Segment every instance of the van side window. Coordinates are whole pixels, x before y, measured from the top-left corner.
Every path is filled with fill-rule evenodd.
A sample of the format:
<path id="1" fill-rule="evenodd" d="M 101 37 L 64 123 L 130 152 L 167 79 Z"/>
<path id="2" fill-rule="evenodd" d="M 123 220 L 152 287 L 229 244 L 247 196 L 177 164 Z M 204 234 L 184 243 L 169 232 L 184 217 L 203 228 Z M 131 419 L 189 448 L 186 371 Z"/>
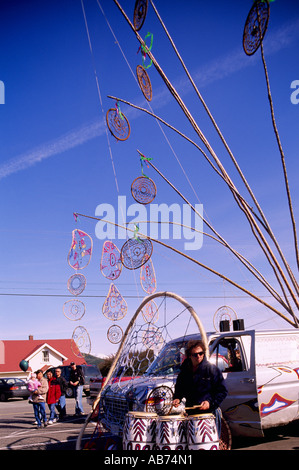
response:
<path id="1" fill-rule="evenodd" d="M 232 372 L 241 371 L 245 370 L 243 357 L 242 356 L 242 351 L 239 342 L 234 338 L 223 338 L 219 343 L 213 353 L 210 359 L 222 372 Z"/>

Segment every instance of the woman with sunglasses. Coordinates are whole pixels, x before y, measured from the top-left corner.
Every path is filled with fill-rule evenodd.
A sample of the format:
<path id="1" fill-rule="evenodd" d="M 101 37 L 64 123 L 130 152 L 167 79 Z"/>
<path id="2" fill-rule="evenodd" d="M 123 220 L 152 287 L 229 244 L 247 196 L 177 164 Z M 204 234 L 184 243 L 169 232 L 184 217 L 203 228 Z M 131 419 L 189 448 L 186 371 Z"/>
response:
<path id="1" fill-rule="evenodd" d="M 217 409 L 228 393 L 225 385 L 223 376 L 219 368 L 209 362 L 206 357 L 205 352 L 205 344 L 200 340 L 193 340 L 188 343 L 186 353 L 186 358 L 182 364 L 181 369 L 176 382 L 173 402 L 173 406 L 176 408 L 184 397 L 186 400 L 186 408 L 195 407 L 191 410 L 188 410 L 188 414 L 196 414 L 209 412 L 218 415 Z"/>

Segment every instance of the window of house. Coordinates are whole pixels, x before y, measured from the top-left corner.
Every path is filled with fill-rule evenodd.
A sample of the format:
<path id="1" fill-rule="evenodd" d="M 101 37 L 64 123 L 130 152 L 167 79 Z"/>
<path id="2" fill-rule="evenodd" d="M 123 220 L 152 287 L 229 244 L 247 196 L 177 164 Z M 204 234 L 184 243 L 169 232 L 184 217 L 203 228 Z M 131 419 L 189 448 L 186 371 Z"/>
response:
<path id="1" fill-rule="evenodd" d="M 43 350 L 42 353 L 42 358 L 43 362 L 49 362 L 49 351 L 47 350 Z"/>

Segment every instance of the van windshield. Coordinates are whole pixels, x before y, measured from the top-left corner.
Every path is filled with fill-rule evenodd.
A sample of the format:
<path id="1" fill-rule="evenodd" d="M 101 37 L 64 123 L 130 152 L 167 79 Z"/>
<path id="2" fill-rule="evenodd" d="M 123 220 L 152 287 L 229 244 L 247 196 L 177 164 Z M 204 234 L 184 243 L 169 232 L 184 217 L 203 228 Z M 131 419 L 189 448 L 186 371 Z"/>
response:
<path id="1" fill-rule="evenodd" d="M 150 366 L 144 375 L 148 376 L 150 375 L 159 376 L 165 376 L 169 375 L 178 374 L 180 370 L 180 366 L 185 358 L 185 348 L 187 343 L 188 342 L 184 341 L 179 342 L 166 344 L 158 356 Z"/>

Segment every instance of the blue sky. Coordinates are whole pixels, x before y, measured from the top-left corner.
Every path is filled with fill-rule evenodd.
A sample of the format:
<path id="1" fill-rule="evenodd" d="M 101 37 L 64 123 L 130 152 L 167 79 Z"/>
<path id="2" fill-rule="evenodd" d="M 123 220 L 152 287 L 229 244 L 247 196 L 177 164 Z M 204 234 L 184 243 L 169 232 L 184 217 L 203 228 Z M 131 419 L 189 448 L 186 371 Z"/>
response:
<path id="1" fill-rule="evenodd" d="M 88 284 L 81 298 L 86 307 L 86 314 L 80 322 L 90 333 L 93 353 L 113 353 L 118 348 L 107 340 L 106 333 L 111 323 L 100 311 L 111 282 L 102 276 L 99 268 L 103 241 L 96 238 L 94 221 L 80 217 L 75 224 L 73 212 L 94 216 L 98 204 L 110 204 L 116 209 L 119 196 L 127 196 L 127 206 L 135 202 L 130 195 L 131 182 L 142 173 L 136 148 L 150 157 L 155 165 L 191 202 L 203 204 L 205 216 L 222 236 L 253 263 L 276 286 L 272 273 L 253 237 L 246 221 L 225 185 L 193 146 L 164 126 L 163 133 L 153 118 L 121 103 L 121 109 L 130 121 L 131 135 L 126 142 L 118 142 L 109 134 L 108 141 L 103 112 L 115 105 L 109 94 L 143 107 L 147 106 L 135 79 L 135 70 L 141 59 L 136 38 L 112 0 L 85 0 L 84 5 L 93 54 L 90 49 L 80 0 L 0 1 L 0 79 L 5 85 L 5 104 L 0 105 L 0 183 L 1 215 L 0 234 L 2 242 L 0 298 L 1 339 L 26 339 L 30 333 L 36 338 L 68 338 L 77 325 L 64 317 L 62 309 L 64 302 L 70 299 L 66 281 L 74 273 L 67 263 L 72 230 L 79 228 L 90 234 L 94 242 L 93 260 L 83 272 Z M 190 72 L 262 207 L 291 267 L 297 276 L 291 228 L 279 154 L 272 127 L 260 51 L 251 57 L 246 56 L 242 47 L 243 28 L 252 0 L 219 2 L 181 1 L 156 0 L 155 4 Z M 277 0 L 271 3 L 270 21 L 264 42 L 264 47 L 278 127 L 286 158 L 295 216 L 298 222 L 298 105 L 291 103 L 291 82 L 298 80 L 299 4 L 296 0 Z M 282 328 L 290 326 L 267 309 L 224 281 L 169 250 L 154 243 L 153 261 L 157 278 L 157 290 L 175 292 L 188 300 L 198 313 L 206 329 L 213 329 L 213 315 L 220 306 L 229 304 L 251 328 Z M 247 194 L 205 112 L 189 83 L 150 5 L 146 21 L 140 33 L 143 38 L 148 31 L 153 34 L 153 54 L 177 90 L 242 194 L 247 198 Z M 275 304 L 263 287 L 222 247 L 205 237 L 202 248 L 188 254 L 224 274 L 268 302 Z M 202 146 L 200 141 L 154 68 L 148 69 L 153 91 L 152 111 Z M 124 329 L 144 295 L 139 282 L 139 273 L 124 269 L 116 284 L 128 304 L 128 315 L 118 323 Z M 156 204 L 184 203 L 153 170 L 146 168 L 146 173 L 157 185 Z M 134 0 L 120 2 L 132 20 Z M 169 244 L 183 250 L 183 240 L 168 240 Z M 98 79 L 100 97 L 96 86 L 95 71 Z M 121 249 L 122 241 L 115 242 Z"/>

